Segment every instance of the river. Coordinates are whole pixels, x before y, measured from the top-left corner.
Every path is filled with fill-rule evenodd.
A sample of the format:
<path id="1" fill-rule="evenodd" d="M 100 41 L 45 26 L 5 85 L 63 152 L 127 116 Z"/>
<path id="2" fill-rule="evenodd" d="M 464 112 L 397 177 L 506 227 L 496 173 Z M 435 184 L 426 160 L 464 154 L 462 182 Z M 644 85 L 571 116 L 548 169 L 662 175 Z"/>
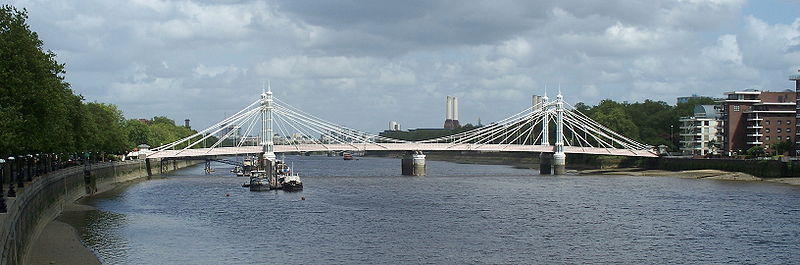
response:
<path id="1" fill-rule="evenodd" d="M 160 178 L 134 183 L 120 190 L 83 201 L 98 209 L 87 213 L 78 226 L 83 241 L 107 264 L 413 264 L 650 263 L 708 264 L 715 263 L 788 264 L 800 261 L 800 187 L 770 183 L 700 180 L 663 177 L 593 176 L 539 176 L 535 170 L 496 165 L 473 165 L 427 160 L 428 175 L 424 177 L 400 176 L 400 159 L 380 158 L 362 158 L 356 161 L 344 161 L 340 158 L 290 156 L 286 158 L 302 176 L 306 190 L 294 193 L 279 191 L 251 192 L 240 186 L 246 179 L 229 176 L 229 166 L 218 165 L 216 174 L 204 175 L 201 165 L 178 171 Z"/>

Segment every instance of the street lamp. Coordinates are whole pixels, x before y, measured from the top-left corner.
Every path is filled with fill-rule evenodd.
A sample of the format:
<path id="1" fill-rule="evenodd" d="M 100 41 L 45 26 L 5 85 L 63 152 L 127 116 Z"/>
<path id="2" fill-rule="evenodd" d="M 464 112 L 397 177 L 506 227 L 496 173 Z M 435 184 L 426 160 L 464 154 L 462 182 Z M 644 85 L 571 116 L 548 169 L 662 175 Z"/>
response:
<path id="1" fill-rule="evenodd" d="M 0 198 L 2 198 L 3 190 L 3 186 L 5 175 L 5 166 L 6 160 L 0 158 Z"/>
<path id="2" fill-rule="evenodd" d="M 5 176 L 4 175 L 5 170 L 4 165 L 6 161 L 5 160 L 0 158 L 0 213 L 5 213 L 8 211 L 7 208 L 4 195 L 3 196 L 2 188 L 3 180 Z"/>
<path id="3" fill-rule="evenodd" d="M 35 161 L 34 156 L 29 154 L 27 157 L 26 164 L 27 173 L 26 177 L 26 181 L 31 182 L 34 173 L 34 169 Z"/>
<path id="4" fill-rule="evenodd" d="M 24 177 L 20 175 L 22 175 L 22 173 L 27 172 L 22 170 L 22 163 L 25 163 L 25 156 L 18 156 L 17 163 L 17 168 L 19 172 L 18 173 L 16 178 L 17 182 L 17 188 L 23 188 L 24 186 L 23 180 L 24 182 Z"/>
<path id="5" fill-rule="evenodd" d="M 16 159 L 12 156 L 8 157 L 8 159 L 9 173 L 9 188 L 7 196 L 10 197 L 16 197 L 16 193 L 14 189 L 14 185 L 13 182 L 16 175 L 15 169 L 14 165 L 15 165 L 14 160 Z"/>
<path id="6" fill-rule="evenodd" d="M 672 145 L 675 145 L 674 139 L 674 135 L 673 130 L 674 126 L 672 123 L 670 126 L 670 140 Z"/>

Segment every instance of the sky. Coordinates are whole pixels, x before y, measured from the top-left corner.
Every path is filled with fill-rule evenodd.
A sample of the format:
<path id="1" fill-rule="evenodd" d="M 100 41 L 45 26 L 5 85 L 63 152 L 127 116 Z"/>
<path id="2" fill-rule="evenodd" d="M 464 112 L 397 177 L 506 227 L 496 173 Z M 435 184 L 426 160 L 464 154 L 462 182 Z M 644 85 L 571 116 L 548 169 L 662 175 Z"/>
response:
<path id="1" fill-rule="evenodd" d="M 181 1 L 143 0 L 121 1 L 87 0 L 10 0 L 11 6 L 28 9 L 29 25 L 66 66 L 66 80 L 85 100 L 116 104 L 129 119 L 166 116 L 180 122 L 189 117 L 195 129 L 207 127 L 245 107 L 258 98 L 267 80 L 277 98 L 326 120 L 368 132 L 387 130 L 389 121 L 399 121 L 404 129 L 443 127 L 446 95 L 458 96 L 460 124 L 500 120 L 530 106 L 532 94 L 555 96 L 560 89 L 568 103 L 584 102 L 593 105 L 604 99 L 633 102 L 649 99 L 675 104 L 677 97 L 695 94 L 720 98 L 725 91 L 752 89 L 778 91 L 795 87 L 787 78 L 800 69 L 800 0 L 690 0 L 656 1 L 620 0 L 594 1 L 567 0 L 517 1 L 432 1 L 424 0 L 390 1 L 352 0 L 330 1 L 287 0 L 283 1 L 213 0 Z"/>

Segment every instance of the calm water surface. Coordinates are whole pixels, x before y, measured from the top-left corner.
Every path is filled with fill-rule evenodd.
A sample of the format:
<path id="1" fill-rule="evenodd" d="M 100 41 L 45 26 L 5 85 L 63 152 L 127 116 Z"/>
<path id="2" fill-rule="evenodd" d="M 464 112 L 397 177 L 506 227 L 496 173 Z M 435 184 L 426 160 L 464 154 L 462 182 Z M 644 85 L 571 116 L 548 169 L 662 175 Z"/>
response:
<path id="1" fill-rule="evenodd" d="M 786 185 L 668 178 L 588 176 L 538 176 L 536 171 L 505 166 L 473 165 L 428 161 L 428 177 L 401 177 L 399 159 L 366 158 L 356 161 L 344 161 L 340 158 L 288 156 L 287 161 L 292 162 L 303 178 L 306 190 L 295 193 L 276 191 L 253 193 L 240 186 L 246 179 L 228 176 L 229 166 L 218 165 L 215 175 L 203 175 L 201 165 L 179 171 L 164 178 L 136 183 L 118 194 L 87 201 L 99 209 L 87 215 L 88 223 L 81 231 L 83 240 L 108 264 L 374 264 L 379 263 L 430 264 L 633 263 L 695 263 L 787 264 L 800 262 L 800 188 Z"/>

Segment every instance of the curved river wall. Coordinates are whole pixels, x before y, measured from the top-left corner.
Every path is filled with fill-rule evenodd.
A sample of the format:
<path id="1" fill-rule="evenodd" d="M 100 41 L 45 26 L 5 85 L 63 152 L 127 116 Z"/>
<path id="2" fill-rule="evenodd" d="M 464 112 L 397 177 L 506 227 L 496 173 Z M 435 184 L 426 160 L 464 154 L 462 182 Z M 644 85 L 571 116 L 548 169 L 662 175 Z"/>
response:
<path id="1" fill-rule="evenodd" d="M 62 211 L 65 205 L 85 196 L 89 196 L 112 188 L 121 183 L 142 178 L 148 177 L 147 162 L 143 160 L 130 160 L 132 161 L 95 163 L 91 165 L 90 176 L 85 178 L 84 166 L 75 166 L 51 172 L 25 183 L 24 188 L 16 188 L 17 196 L 13 198 L 4 197 L 9 211 L 0 215 L 0 264 L 19 264 L 23 262 L 33 241 L 48 223 L 58 216 Z M 171 171 L 186 167 L 198 163 L 193 161 L 162 161 L 150 159 L 151 168 L 150 173 L 155 174 Z M 7 192 L 9 180 L 5 179 L 2 191 Z"/>

